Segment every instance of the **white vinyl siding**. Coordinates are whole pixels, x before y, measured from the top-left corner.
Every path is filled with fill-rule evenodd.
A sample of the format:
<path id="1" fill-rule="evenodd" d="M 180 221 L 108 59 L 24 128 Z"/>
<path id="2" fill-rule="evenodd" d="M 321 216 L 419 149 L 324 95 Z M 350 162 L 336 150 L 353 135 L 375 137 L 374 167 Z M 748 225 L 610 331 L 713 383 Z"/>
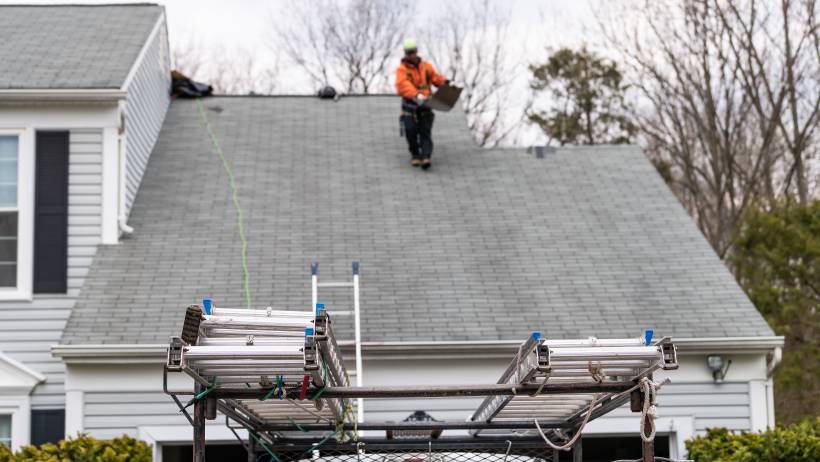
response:
<path id="1" fill-rule="evenodd" d="M 111 438 L 122 434 L 126 434 L 137 437 L 137 427 L 144 426 L 189 425 L 185 417 L 181 414 L 171 398 L 160 391 L 155 393 L 147 392 L 93 392 L 85 394 L 84 405 L 84 430 L 99 438 Z"/>
<path id="2" fill-rule="evenodd" d="M 138 63 L 133 80 L 127 88 L 125 128 L 126 138 L 125 186 L 124 215 L 128 215 L 135 199 L 152 150 L 159 134 L 170 102 L 170 64 L 167 34 L 164 17 L 162 17 L 160 26 L 145 50 L 142 61 Z"/>
<path id="3" fill-rule="evenodd" d="M 66 294 L 34 294 L 32 301 L 0 301 L 0 350 L 34 370 L 46 376 L 46 382 L 36 387 L 32 395 L 32 408 L 37 409 L 59 408 L 64 405 L 64 366 L 60 359 L 52 357 L 50 348 L 59 342 L 62 332 L 96 251 L 101 236 L 102 130 L 77 129 L 70 131 L 69 163 L 68 232 L 68 269 Z"/>

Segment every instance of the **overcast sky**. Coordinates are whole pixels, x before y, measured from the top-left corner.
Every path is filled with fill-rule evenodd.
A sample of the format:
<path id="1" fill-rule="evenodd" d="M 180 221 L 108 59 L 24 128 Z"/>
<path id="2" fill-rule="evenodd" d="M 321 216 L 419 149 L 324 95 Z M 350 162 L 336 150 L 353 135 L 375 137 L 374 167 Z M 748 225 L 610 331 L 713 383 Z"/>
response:
<path id="1" fill-rule="evenodd" d="M 264 62 L 273 58 L 269 45 L 273 21 L 288 21 L 292 16 L 291 9 L 295 0 L 157 0 L 166 7 L 170 42 L 173 47 L 181 43 L 193 43 L 198 47 L 220 47 L 227 50 L 240 49 L 248 50 Z M 512 49 L 517 55 L 512 58 L 521 64 L 514 86 L 516 90 L 511 107 L 522 106 L 528 95 L 526 65 L 545 59 L 548 48 L 594 42 L 594 25 L 589 24 L 594 9 L 602 0 L 497 0 L 511 15 Z M 282 82 L 276 90 L 280 93 L 311 93 L 315 91 L 314 85 L 287 69 L 280 69 L 279 78 Z M 43 4 L 64 3 L 129 3 L 117 0 L 92 1 L 76 0 L 0 0 L 0 3 L 39 3 Z M 418 22 L 436 11 L 441 0 L 418 0 Z M 521 111 L 512 110 L 510 117 L 520 117 Z M 424 44 L 420 42 L 420 51 L 424 54 Z"/>

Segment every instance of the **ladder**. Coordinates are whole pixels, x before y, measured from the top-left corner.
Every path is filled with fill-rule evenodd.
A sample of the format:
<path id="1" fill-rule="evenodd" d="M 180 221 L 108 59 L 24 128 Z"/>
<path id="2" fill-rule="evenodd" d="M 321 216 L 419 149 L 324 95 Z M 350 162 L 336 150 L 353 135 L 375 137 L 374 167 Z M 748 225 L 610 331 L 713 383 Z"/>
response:
<path id="1" fill-rule="evenodd" d="M 539 392 L 529 395 L 488 396 L 471 416 L 470 421 L 483 422 L 528 419 L 545 417 L 572 420 L 594 405 L 593 393 L 576 393 L 557 396 L 539 393 L 546 383 L 589 383 L 622 382 L 635 383 L 643 377 L 649 377 L 656 369 L 673 370 L 678 368 L 676 349 L 667 336 L 656 343 L 651 343 L 652 331 L 647 331 L 644 337 L 620 339 L 600 339 L 592 337 L 579 340 L 547 340 L 540 337 L 540 332 L 534 332 L 520 347 L 510 364 L 497 383 L 515 386 L 530 384 L 540 384 Z M 614 396 L 605 394 L 596 400 L 603 402 Z M 471 434 L 476 435 L 482 430 L 472 430 Z"/>
<path id="2" fill-rule="evenodd" d="M 320 307 L 318 291 L 320 288 L 333 289 L 353 289 L 353 311 L 343 311 L 333 310 L 332 314 L 334 317 L 354 315 L 354 337 L 355 351 L 356 387 L 362 387 L 363 381 L 363 371 L 361 347 L 360 297 L 359 282 L 359 262 L 355 261 L 352 264 L 352 282 L 319 282 L 318 275 L 318 262 L 312 262 L 311 267 L 312 305 L 314 313 Z M 359 423 L 364 423 L 364 402 L 363 398 L 357 398 L 357 419 Z"/>

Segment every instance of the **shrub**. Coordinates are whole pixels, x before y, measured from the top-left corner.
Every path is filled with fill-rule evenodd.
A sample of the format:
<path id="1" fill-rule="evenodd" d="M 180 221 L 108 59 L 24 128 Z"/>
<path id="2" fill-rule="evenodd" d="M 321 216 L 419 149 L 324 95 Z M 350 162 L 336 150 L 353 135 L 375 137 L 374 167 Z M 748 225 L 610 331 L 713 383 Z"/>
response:
<path id="1" fill-rule="evenodd" d="M 14 457 L 11 451 L 8 447 L 3 444 L 0 444 L 0 462 L 14 462 Z"/>
<path id="2" fill-rule="evenodd" d="M 797 462 L 820 461 L 820 417 L 807 419 L 790 426 L 780 426 L 762 433 L 743 432 L 734 434 L 726 429 L 708 429 L 706 436 L 700 436 L 686 442 L 689 457 L 697 462 Z"/>
<path id="3" fill-rule="evenodd" d="M 25 446 L 11 458 L 6 459 L 10 462 L 151 462 L 152 456 L 150 447 L 146 443 L 124 435 L 111 440 L 98 440 L 90 436 L 80 434 L 76 439 L 63 440 L 56 444 L 46 443 L 38 448 L 34 446 Z M 0 453 L 0 462 L 5 462 L 1 451 Z"/>

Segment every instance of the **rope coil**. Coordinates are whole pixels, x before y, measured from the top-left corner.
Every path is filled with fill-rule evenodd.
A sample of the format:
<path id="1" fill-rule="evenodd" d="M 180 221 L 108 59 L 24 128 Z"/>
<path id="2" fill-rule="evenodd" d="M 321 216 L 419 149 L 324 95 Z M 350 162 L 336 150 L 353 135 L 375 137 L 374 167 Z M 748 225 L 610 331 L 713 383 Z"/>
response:
<path id="1" fill-rule="evenodd" d="M 538 422 L 538 419 L 534 419 L 535 426 L 542 439 L 546 442 L 548 446 L 557 451 L 569 451 L 575 443 L 580 437 L 585 426 L 588 422 L 599 397 L 599 395 L 595 393 L 589 406 L 589 409 L 584 419 L 573 437 L 563 445 L 557 445 L 548 439 L 542 430 Z"/>

